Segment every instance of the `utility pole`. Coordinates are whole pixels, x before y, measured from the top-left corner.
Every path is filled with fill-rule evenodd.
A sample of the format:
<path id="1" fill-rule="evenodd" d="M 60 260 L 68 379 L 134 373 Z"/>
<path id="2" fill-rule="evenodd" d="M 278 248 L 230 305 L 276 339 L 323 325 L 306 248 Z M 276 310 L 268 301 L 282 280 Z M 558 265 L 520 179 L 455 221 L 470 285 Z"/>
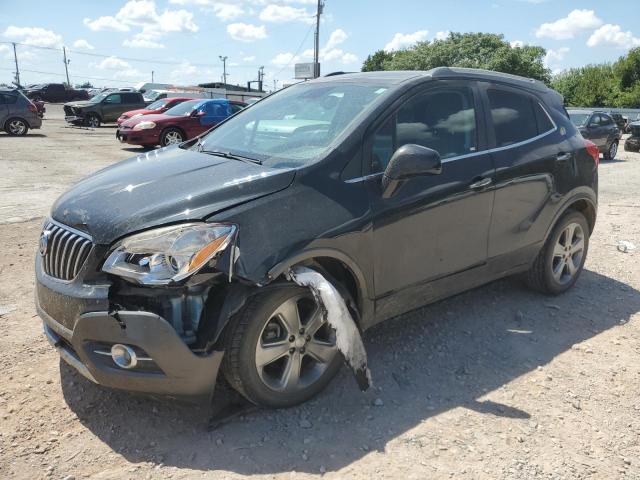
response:
<path id="1" fill-rule="evenodd" d="M 68 71 L 68 65 L 70 61 L 70 60 L 67 59 L 66 52 L 66 47 L 64 46 L 62 47 L 63 53 L 66 76 L 67 81 L 67 85 L 71 86 L 70 85 L 70 83 Z"/>
<path id="2" fill-rule="evenodd" d="M 258 70 L 258 89 L 261 93 L 263 90 L 264 68 L 264 67 L 265 66 L 260 66 Z"/>
<path id="3" fill-rule="evenodd" d="M 277 79 L 273 79 L 273 91 L 276 91 L 277 89 Z"/>
<path id="4" fill-rule="evenodd" d="M 220 59 L 223 63 L 223 82 L 226 89 L 227 80 L 226 65 L 226 61 L 228 58 L 228 56 L 219 56 Z"/>
<path id="5" fill-rule="evenodd" d="M 154 81 L 154 72 L 152 69 L 151 74 L 151 83 L 155 82 Z"/>
<path id="6" fill-rule="evenodd" d="M 314 78 L 320 77 L 319 54 L 319 39 L 320 21 L 320 17 L 323 11 L 324 5 L 324 0 L 318 0 L 317 3 L 316 21 L 316 25 L 314 39 Z"/>
<path id="7" fill-rule="evenodd" d="M 20 79 L 18 63 L 17 55 L 16 50 L 16 43 L 12 42 L 14 54 L 15 66 L 16 69 L 15 74 L 15 81 L 19 86 L 20 84 Z"/>

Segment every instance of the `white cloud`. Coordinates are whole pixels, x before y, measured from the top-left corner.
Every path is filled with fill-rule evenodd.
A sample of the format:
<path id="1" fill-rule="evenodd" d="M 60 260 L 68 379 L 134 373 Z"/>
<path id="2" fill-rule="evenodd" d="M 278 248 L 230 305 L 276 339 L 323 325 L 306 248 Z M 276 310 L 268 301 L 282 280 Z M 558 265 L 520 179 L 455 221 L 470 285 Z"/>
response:
<path id="1" fill-rule="evenodd" d="M 87 40 L 83 39 L 78 39 L 73 43 L 73 47 L 76 48 L 88 50 L 93 50 L 94 48 Z"/>
<path id="2" fill-rule="evenodd" d="M 520 48 L 524 47 L 525 43 L 521 40 L 513 40 L 515 41 L 511 41 L 510 44 L 511 48 Z"/>
<path id="3" fill-rule="evenodd" d="M 197 32 L 199 28 L 195 22 L 192 13 L 183 9 L 177 10 L 165 9 L 161 14 L 157 11 L 155 2 L 151 0 L 130 0 L 113 16 L 102 16 L 94 20 L 85 17 L 84 24 L 90 29 L 96 31 L 106 30 L 123 31 L 130 31 L 134 26 L 141 29 L 131 38 L 124 41 L 123 45 L 127 47 L 148 48 L 165 48 L 158 40 L 169 32 Z"/>
<path id="4" fill-rule="evenodd" d="M 555 71 L 559 70 L 563 61 L 570 50 L 568 47 L 563 47 L 556 49 L 548 49 L 543 61 L 545 66 Z"/>
<path id="5" fill-rule="evenodd" d="M 280 22 L 303 21 L 309 23 L 314 21 L 313 15 L 304 8 L 297 8 L 286 5 L 281 5 L 269 4 L 260 12 L 259 16 L 260 20 L 268 22 Z"/>
<path id="6" fill-rule="evenodd" d="M 240 23 L 235 23 L 227 25 L 227 33 L 235 40 L 246 42 L 252 42 L 258 40 L 267 38 L 267 34 L 265 26 L 258 26 L 250 24 Z"/>
<path id="7" fill-rule="evenodd" d="M 243 57 L 242 61 L 249 62 L 255 61 L 256 57 L 257 56 L 252 55 L 250 56 Z"/>
<path id="8" fill-rule="evenodd" d="M 83 22 L 85 26 L 94 31 L 101 31 L 106 30 L 119 31 L 123 32 L 125 31 L 129 31 L 129 27 L 117 20 L 112 16 L 102 16 L 92 21 L 90 18 L 84 18 Z"/>
<path id="9" fill-rule="evenodd" d="M 558 40 L 571 39 L 580 33 L 597 28 L 604 23 L 595 14 L 593 10 L 579 9 L 575 9 L 568 14 L 568 16 L 550 23 L 543 23 L 535 32 L 537 38 L 549 38 Z"/>
<path id="10" fill-rule="evenodd" d="M 213 10 L 216 16 L 223 21 L 229 21 L 234 19 L 244 14 L 243 8 L 237 5 L 233 4 L 220 3 L 213 5 Z"/>
<path id="11" fill-rule="evenodd" d="M 133 67 L 127 62 L 115 56 L 111 56 L 102 60 L 102 61 L 97 64 L 91 65 L 94 67 L 101 70 L 107 70 L 112 71 L 115 78 L 123 78 L 130 79 L 134 78 L 139 79 L 146 75 Z"/>
<path id="12" fill-rule="evenodd" d="M 446 40 L 449 36 L 451 32 L 448 30 L 444 31 L 438 31 L 435 36 L 435 40 Z"/>
<path id="13" fill-rule="evenodd" d="M 300 57 L 296 56 L 295 57 L 293 53 L 288 52 L 280 53 L 270 61 L 273 64 L 281 67 L 298 62 L 300 61 Z"/>
<path id="14" fill-rule="evenodd" d="M 421 30 L 413 33 L 406 34 L 398 33 L 395 34 L 391 41 L 384 46 L 384 50 L 387 52 L 395 51 L 409 46 L 426 39 L 428 32 L 427 30 Z"/>
<path id="15" fill-rule="evenodd" d="M 591 47 L 602 46 L 613 46 L 623 48 L 630 48 L 640 46 L 640 38 L 633 36 L 632 32 L 628 31 L 624 32 L 619 25 L 605 24 L 594 32 L 587 41 L 587 46 Z"/>
<path id="16" fill-rule="evenodd" d="M 48 47 L 57 47 L 62 45 L 62 36 L 51 31 L 38 27 L 19 27 L 11 25 L 4 31 L 4 37 L 30 45 Z"/>
<path id="17" fill-rule="evenodd" d="M 193 79 L 202 72 L 195 66 L 190 64 L 187 60 L 179 65 L 176 69 L 172 70 L 169 75 L 172 82 L 179 83 L 192 83 L 190 84 L 198 83 Z"/>
<path id="18" fill-rule="evenodd" d="M 330 35 L 326 45 L 325 44 L 325 49 L 331 49 L 347 40 L 348 34 L 344 30 L 340 29 L 335 29 Z"/>

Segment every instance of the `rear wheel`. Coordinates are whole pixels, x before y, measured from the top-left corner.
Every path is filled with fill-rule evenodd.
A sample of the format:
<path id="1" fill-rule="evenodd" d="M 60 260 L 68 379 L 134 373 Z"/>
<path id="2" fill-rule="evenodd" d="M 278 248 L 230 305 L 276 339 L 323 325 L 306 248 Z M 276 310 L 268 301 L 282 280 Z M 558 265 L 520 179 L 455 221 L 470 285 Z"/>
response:
<path id="1" fill-rule="evenodd" d="M 617 153 L 618 147 L 618 143 L 619 142 L 615 141 L 610 145 L 608 150 L 604 153 L 604 159 L 607 160 L 614 160 Z"/>
<path id="2" fill-rule="evenodd" d="M 290 286 L 271 290 L 253 297 L 248 305 L 233 319 L 226 336 L 226 351 L 223 369 L 227 379 L 232 386 L 249 400 L 254 403 L 271 407 L 287 407 L 303 402 L 313 397 L 325 387 L 337 372 L 341 363 L 341 357 L 338 353 L 334 330 L 325 322 L 323 312 L 308 289 Z"/>
<path id="3" fill-rule="evenodd" d="M 14 136 L 21 136 L 25 135 L 28 131 L 29 127 L 25 120 L 17 118 L 13 118 L 8 120 L 5 124 L 5 130 L 9 135 Z"/>
<path id="4" fill-rule="evenodd" d="M 582 271 L 588 250 L 589 238 L 589 227 L 585 217 L 581 212 L 570 210 L 560 218 L 544 246 L 538 255 L 527 275 L 526 279 L 529 286 L 544 293 L 557 294 L 563 293 L 573 286 Z"/>
<path id="5" fill-rule="evenodd" d="M 92 128 L 96 128 L 100 127 L 101 122 L 99 117 L 95 114 L 89 114 L 86 118 L 86 124 L 87 126 Z"/>
<path id="6" fill-rule="evenodd" d="M 182 131 L 176 128 L 169 128 L 162 132 L 160 142 L 163 147 L 166 146 L 182 143 L 185 139 Z"/>

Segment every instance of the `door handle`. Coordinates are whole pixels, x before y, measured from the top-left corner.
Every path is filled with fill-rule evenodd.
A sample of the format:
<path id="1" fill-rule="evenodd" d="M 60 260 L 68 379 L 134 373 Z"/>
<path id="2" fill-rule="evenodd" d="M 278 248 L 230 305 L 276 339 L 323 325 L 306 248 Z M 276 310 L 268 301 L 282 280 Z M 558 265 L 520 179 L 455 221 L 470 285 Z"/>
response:
<path id="1" fill-rule="evenodd" d="M 471 184 L 469 187 L 470 188 L 474 190 L 479 190 L 484 188 L 488 186 L 492 183 L 492 179 L 488 177 L 479 180 Z"/>
<path id="2" fill-rule="evenodd" d="M 561 153 L 557 155 L 556 160 L 560 162 L 563 162 L 571 159 L 571 154 L 569 153 Z"/>

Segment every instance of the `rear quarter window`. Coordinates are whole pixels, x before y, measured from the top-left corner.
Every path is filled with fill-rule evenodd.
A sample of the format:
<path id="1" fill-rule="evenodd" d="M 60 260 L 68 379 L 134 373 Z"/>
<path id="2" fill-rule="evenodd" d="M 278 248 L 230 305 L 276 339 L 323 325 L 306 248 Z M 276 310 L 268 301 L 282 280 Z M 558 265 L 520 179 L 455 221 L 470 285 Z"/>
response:
<path id="1" fill-rule="evenodd" d="M 530 95 L 509 90 L 503 89 L 489 88 L 487 92 L 490 105 L 492 122 L 494 128 L 496 147 L 504 147 L 516 144 L 533 138 L 542 133 L 551 130 L 553 126 L 549 119 L 538 103 Z"/>

